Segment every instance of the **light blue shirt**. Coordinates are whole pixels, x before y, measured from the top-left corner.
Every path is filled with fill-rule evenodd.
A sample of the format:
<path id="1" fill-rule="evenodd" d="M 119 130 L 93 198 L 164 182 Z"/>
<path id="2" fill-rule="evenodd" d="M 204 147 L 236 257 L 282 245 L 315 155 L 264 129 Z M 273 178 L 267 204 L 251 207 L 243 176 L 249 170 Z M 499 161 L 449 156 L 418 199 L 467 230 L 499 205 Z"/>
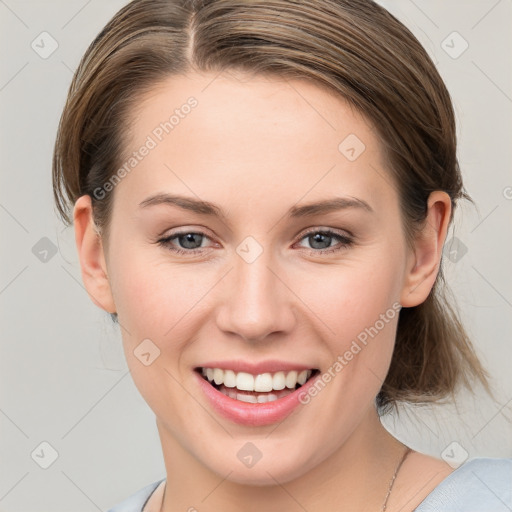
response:
<path id="1" fill-rule="evenodd" d="M 512 459 L 475 458 L 467 462 L 454 471 L 435 488 L 414 511 L 416 512 L 512 512 Z M 166 479 L 162 479 L 141 489 L 107 512 L 141 512 L 146 503 L 159 484 Z"/>

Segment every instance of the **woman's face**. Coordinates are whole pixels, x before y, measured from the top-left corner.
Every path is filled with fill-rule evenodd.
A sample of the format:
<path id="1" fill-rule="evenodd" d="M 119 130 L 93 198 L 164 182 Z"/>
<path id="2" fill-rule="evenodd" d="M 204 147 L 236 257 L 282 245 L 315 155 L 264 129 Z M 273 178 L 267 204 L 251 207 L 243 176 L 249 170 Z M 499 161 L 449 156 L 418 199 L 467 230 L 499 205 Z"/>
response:
<path id="1" fill-rule="evenodd" d="M 340 99 L 310 83 L 248 76 L 194 74 L 171 78 L 145 95 L 133 115 L 122 180 L 114 188 L 114 204 L 105 259 L 113 301 L 121 325 L 125 354 L 136 386 L 156 415 L 160 434 L 166 446 L 179 446 L 199 464 L 233 481 L 262 484 L 284 482 L 304 474 L 348 443 L 374 415 L 374 400 L 387 373 L 393 349 L 400 304 L 406 296 L 412 256 L 405 242 L 397 191 L 384 165 L 378 136 L 368 123 Z M 318 370 L 306 385 L 293 393 L 297 377 L 305 369 Z M 219 391 L 202 377 L 200 368 L 212 368 L 209 375 L 226 384 Z M 234 384 L 242 388 L 257 385 L 258 389 L 285 388 L 280 390 L 252 393 L 234 388 Z"/>

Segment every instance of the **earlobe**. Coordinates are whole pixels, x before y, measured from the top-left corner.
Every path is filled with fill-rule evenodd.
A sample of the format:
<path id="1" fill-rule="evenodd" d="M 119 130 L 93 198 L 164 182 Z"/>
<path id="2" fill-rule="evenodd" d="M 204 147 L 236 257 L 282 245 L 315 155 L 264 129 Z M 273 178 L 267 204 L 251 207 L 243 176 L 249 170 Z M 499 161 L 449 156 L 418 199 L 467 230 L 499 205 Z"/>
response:
<path id="1" fill-rule="evenodd" d="M 451 217 L 451 200 L 448 194 L 442 191 L 434 191 L 429 195 L 427 216 L 421 230 L 414 242 L 414 246 L 406 273 L 400 301 L 403 307 L 414 307 L 425 301 L 433 287 L 439 271 L 443 247 Z"/>
<path id="2" fill-rule="evenodd" d="M 103 246 L 101 238 L 96 229 L 92 214 L 91 198 L 87 195 L 82 195 L 75 203 L 73 215 L 75 232 L 75 238 L 81 269 L 82 280 L 87 291 L 92 301 L 100 308 L 110 313 L 114 313 L 116 310 L 107 273 L 106 263 Z"/>

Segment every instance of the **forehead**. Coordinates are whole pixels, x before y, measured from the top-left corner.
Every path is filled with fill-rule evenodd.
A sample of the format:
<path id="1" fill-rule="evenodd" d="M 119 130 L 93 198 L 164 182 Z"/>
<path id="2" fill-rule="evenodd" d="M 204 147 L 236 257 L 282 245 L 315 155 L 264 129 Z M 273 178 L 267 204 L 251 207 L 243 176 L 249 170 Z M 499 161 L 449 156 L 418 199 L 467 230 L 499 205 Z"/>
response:
<path id="1" fill-rule="evenodd" d="M 302 197 L 312 200 L 325 197 L 326 193 L 359 196 L 364 195 L 366 200 L 383 205 L 394 197 L 394 191 L 383 167 L 382 149 L 375 131 L 368 121 L 339 96 L 308 81 L 225 73 L 220 75 L 208 74 L 192 74 L 168 77 L 141 97 L 129 120 L 129 138 L 124 159 L 138 158 L 136 164 L 115 191 L 133 202 L 155 192 L 171 190 L 220 201 L 237 201 L 246 204 L 278 198 L 286 202 L 297 202 Z M 132 156 L 144 146 L 148 147 L 143 158 Z"/>

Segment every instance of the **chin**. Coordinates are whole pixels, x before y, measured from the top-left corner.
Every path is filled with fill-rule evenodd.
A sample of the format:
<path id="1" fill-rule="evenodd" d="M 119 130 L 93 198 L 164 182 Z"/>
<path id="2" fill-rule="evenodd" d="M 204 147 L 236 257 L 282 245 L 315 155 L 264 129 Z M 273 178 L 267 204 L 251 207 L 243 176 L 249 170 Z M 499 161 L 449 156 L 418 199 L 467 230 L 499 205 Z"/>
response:
<path id="1" fill-rule="evenodd" d="M 302 461 L 295 459 L 285 460 L 278 452 L 274 452 L 273 456 L 265 458 L 264 456 L 256 462 L 250 467 L 241 462 L 237 459 L 234 465 L 224 464 L 220 467 L 213 467 L 208 464 L 211 470 L 216 473 L 222 478 L 234 483 L 251 486 L 275 486 L 277 483 L 284 484 L 294 480 L 305 474 L 308 470 Z"/>

